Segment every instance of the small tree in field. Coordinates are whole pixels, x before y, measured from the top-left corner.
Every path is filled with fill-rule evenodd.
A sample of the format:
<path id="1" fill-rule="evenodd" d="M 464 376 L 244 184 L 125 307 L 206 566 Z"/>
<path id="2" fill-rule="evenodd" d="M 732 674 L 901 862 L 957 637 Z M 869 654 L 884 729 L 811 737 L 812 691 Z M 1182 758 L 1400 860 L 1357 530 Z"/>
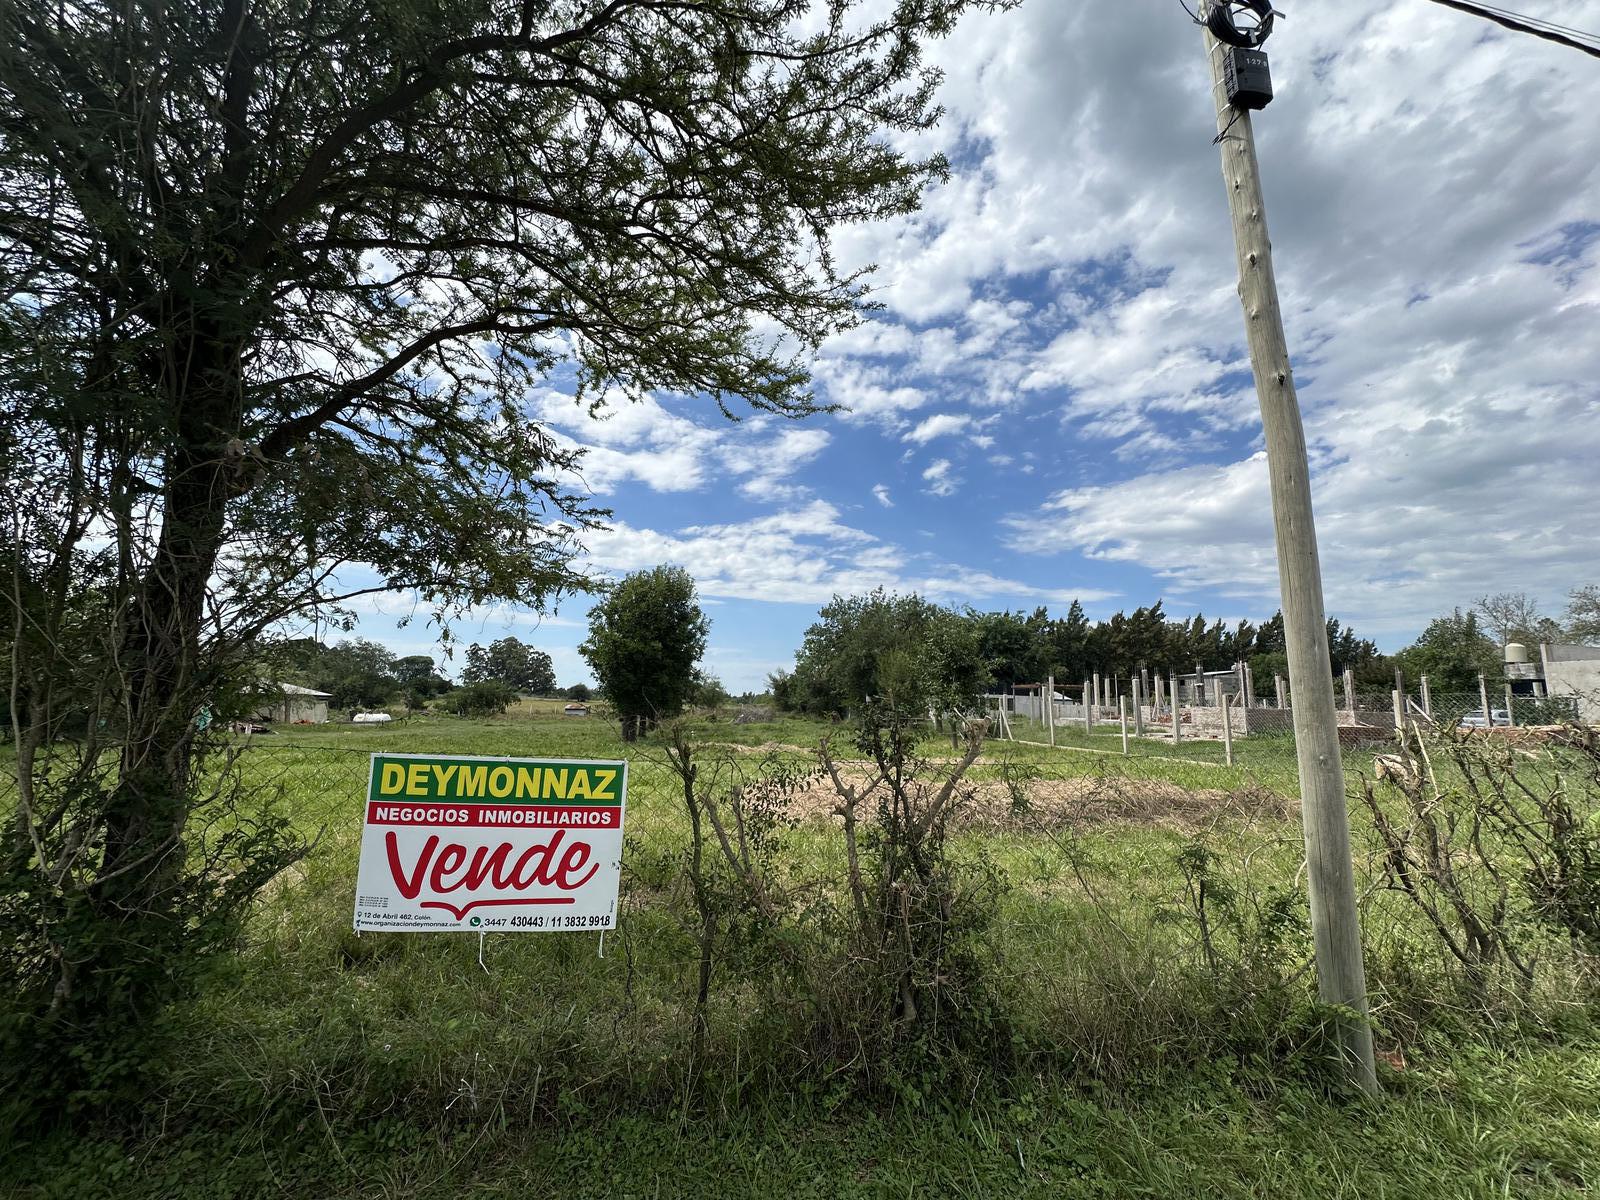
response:
<path id="1" fill-rule="evenodd" d="M 579 648 L 621 719 L 624 740 L 631 741 L 661 719 L 677 715 L 699 687 L 697 664 L 704 650 L 709 624 L 699 607 L 693 579 L 681 568 L 663 566 L 627 575 L 590 613 L 590 634 Z"/>

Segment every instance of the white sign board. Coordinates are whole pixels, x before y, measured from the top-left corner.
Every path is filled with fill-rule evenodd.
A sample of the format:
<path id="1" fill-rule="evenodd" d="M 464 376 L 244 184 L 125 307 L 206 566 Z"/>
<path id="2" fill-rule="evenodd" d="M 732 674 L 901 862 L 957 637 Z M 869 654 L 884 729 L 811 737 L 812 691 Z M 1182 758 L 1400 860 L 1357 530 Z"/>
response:
<path id="1" fill-rule="evenodd" d="M 355 929 L 394 931 L 554 931 L 614 929 L 620 873 L 627 772 L 626 761 L 516 759 L 375 753 L 372 757 L 357 882 Z"/>

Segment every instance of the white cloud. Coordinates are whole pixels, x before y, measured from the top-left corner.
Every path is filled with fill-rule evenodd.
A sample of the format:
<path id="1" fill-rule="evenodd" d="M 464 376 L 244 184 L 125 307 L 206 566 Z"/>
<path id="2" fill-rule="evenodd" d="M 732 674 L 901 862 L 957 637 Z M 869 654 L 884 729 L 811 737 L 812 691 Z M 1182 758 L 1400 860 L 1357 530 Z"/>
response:
<path id="1" fill-rule="evenodd" d="M 943 497 L 951 495 L 957 490 L 960 480 L 952 474 L 952 463 L 946 459 L 937 459 L 921 473 L 928 486 L 925 490 L 931 494 Z"/>
<path id="2" fill-rule="evenodd" d="M 1600 411 L 1600 202 L 1600 76 L 1582 55 L 1428 5 L 1367 3 L 1310 6 L 1270 44 L 1278 99 L 1255 119 L 1286 323 L 1305 409 L 1330 603 L 1368 627 L 1415 628 L 1430 614 L 1489 590 L 1535 588 L 1551 598 L 1596 575 Z M 1247 456 L 1256 425 L 1225 197 L 1214 147 L 1200 39 L 1189 23 L 1131 5 L 1109 20 L 1091 6 L 1027 5 L 1001 15 L 972 13 L 933 52 L 948 120 L 916 146 L 946 149 L 958 168 L 920 214 L 857 233 L 846 248 L 878 262 L 889 321 L 922 326 L 901 378 L 937 410 L 920 445 L 980 404 L 1060 416 L 1068 443 L 1088 441 L 1082 458 L 1054 470 L 1070 479 L 1046 531 L 1015 530 L 1018 548 L 1083 552 L 1149 569 L 1168 585 L 1236 592 L 1270 604 L 1276 582 L 1259 463 Z M 1552 2 L 1543 17 L 1580 24 L 1589 5 Z M 1003 466 L 1019 447 L 1004 437 L 988 461 Z M 939 333 L 937 366 L 922 352 Z"/>
<path id="3" fill-rule="evenodd" d="M 880 586 L 897 592 L 916 592 L 941 601 L 980 604 L 990 599 L 1066 603 L 1076 596 L 1090 602 L 1110 596 L 1103 588 L 1038 587 L 981 569 L 950 563 L 926 552 L 913 553 L 842 522 L 838 509 L 820 501 L 745 522 L 687 527 L 670 533 L 617 522 L 611 530 L 591 536 L 592 561 L 601 572 L 617 574 L 669 562 L 687 568 L 705 597 L 820 605 L 836 594 L 859 594 Z"/>
<path id="4" fill-rule="evenodd" d="M 825 357 L 818 359 L 813 368 L 817 380 L 824 385 L 830 400 L 845 407 L 843 418 L 848 421 L 867 421 L 891 425 L 897 423 L 903 415 L 925 404 L 928 398 L 920 389 L 904 385 L 892 386 L 893 374 L 884 368 L 863 366 L 843 360 Z"/>
<path id="5" fill-rule="evenodd" d="M 581 482 L 596 494 L 605 495 L 627 481 L 637 481 L 658 492 L 688 492 L 712 488 L 730 476 L 739 480 L 739 490 L 746 498 L 771 503 L 791 503 L 808 495 L 809 489 L 792 481 L 792 477 L 828 447 L 832 434 L 815 424 L 797 425 L 764 415 L 737 422 L 701 423 L 669 410 L 652 396 L 635 401 L 614 395 L 593 418 L 568 395 L 542 388 L 526 398 L 530 415 L 554 428 L 563 444 L 586 448 L 580 470 Z"/>
<path id="6" fill-rule="evenodd" d="M 886 485 L 880 483 L 875 485 L 872 489 L 872 494 L 881 506 L 888 508 L 895 507 L 890 495 L 889 490 Z"/>
<path id="7" fill-rule="evenodd" d="M 972 419 L 969 415 L 944 413 L 931 416 L 925 419 L 903 435 L 903 440 L 919 444 L 924 444 L 937 437 L 955 434 L 969 427 L 972 423 Z"/>

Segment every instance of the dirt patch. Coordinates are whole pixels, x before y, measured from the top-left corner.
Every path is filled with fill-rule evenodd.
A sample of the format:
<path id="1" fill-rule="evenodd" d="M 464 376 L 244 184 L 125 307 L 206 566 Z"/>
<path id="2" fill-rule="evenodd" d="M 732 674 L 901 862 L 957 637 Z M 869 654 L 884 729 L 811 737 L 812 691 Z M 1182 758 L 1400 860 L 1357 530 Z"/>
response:
<path id="1" fill-rule="evenodd" d="M 754 745 L 729 742 L 706 742 L 705 747 L 729 750 L 741 754 L 765 755 L 779 752 L 805 754 L 813 753 L 815 748 L 788 743 L 774 742 L 766 742 Z"/>

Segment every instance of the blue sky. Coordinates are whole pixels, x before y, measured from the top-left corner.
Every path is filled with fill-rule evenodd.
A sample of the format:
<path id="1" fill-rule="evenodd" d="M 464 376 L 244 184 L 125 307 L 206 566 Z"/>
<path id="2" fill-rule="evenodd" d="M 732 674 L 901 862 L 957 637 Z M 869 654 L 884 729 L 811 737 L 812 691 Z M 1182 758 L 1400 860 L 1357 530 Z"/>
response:
<path id="1" fill-rule="evenodd" d="M 659 394 L 591 421 L 556 377 L 526 400 L 531 414 L 588 451 L 582 481 L 617 518 L 590 542 L 590 568 L 603 574 L 674 562 L 695 574 L 713 627 L 707 665 L 737 692 L 785 664 L 828 596 L 885 586 L 964 606 L 1062 609 L 1076 595 L 1093 617 L 1165 598 L 1169 612 L 1260 618 L 1278 607 L 1268 498 L 1200 38 L 1171 0 L 1092 6 L 1032 1 L 1007 14 L 973 14 L 929 56 L 944 72 L 941 128 L 907 142 L 909 152 L 946 151 L 955 170 L 915 217 L 836 231 L 843 265 L 877 264 L 873 287 L 885 311 L 825 345 L 813 366 L 819 394 L 847 411 L 796 423 L 757 417 L 731 424 L 702 399 Z M 1600 70 L 1591 58 L 1416 0 L 1296 9 L 1268 44 L 1278 99 L 1255 120 L 1280 290 L 1307 425 L 1329 610 L 1390 649 L 1408 642 L 1431 616 L 1495 590 L 1528 590 L 1559 611 L 1568 589 L 1600 579 Z M 546 620 L 506 608 L 472 614 L 455 632 L 462 642 L 514 634 L 551 652 L 563 684 L 588 677 L 577 652 L 588 604 L 580 597 Z M 410 653 L 436 650 L 434 630 L 394 624 L 412 602 L 391 596 L 363 606 L 360 633 Z M 1547 3 L 1541 17 L 1598 26 L 1592 3 Z"/>

